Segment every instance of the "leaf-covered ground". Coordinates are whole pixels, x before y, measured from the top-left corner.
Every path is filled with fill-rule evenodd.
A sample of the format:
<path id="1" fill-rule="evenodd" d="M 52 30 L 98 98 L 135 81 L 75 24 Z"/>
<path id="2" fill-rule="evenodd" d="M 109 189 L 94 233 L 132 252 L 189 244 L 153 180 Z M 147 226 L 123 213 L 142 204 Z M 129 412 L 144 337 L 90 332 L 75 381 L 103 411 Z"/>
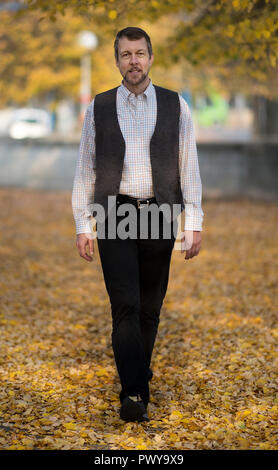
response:
<path id="1" fill-rule="evenodd" d="M 119 397 L 120 385 L 115 366 L 111 342 L 111 314 L 97 249 L 94 262 L 89 263 L 79 256 L 75 244 L 75 229 L 71 209 L 71 193 L 66 191 L 47 192 L 28 189 L 2 189 L 0 190 L 1 230 L 0 256 L 1 332 L 0 448 L 8 449 L 277 449 L 278 383 L 277 340 L 278 336 L 277 317 L 277 264 L 278 256 L 277 233 L 278 205 L 246 201 L 204 201 L 203 208 L 205 215 L 201 250 L 198 256 L 186 262 L 179 251 L 173 251 L 168 291 L 161 313 L 161 319 L 152 362 L 154 376 L 150 384 L 149 423 L 126 423 L 119 419 Z"/>

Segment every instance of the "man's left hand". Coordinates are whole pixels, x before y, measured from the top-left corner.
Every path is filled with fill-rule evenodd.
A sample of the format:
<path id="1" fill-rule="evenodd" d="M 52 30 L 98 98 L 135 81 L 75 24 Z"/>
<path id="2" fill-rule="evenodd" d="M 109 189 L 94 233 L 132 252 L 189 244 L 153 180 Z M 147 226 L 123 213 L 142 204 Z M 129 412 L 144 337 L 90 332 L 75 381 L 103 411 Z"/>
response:
<path id="1" fill-rule="evenodd" d="M 185 250 L 186 253 L 185 258 L 186 260 L 198 255 L 201 245 L 201 232 L 199 231 L 193 231 L 193 239 L 192 244 L 190 249 L 184 250 L 186 249 L 181 249 L 181 251 L 183 254 Z M 186 234 L 184 232 L 181 239 L 182 245 L 184 241 L 185 243 L 185 238 Z"/>

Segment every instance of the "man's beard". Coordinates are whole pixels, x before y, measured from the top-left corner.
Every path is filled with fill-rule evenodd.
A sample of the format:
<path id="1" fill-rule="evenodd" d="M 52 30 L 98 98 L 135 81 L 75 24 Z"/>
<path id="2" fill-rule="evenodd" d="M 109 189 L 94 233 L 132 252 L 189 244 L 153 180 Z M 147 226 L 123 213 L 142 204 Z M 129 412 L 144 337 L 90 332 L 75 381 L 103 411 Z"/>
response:
<path id="1" fill-rule="evenodd" d="M 129 72 L 128 71 L 124 77 L 125 81 L 130 84 L 133 85 L 138 85 L 142 83 L 146 78 L 148 74 L 148 72 L 144 74 L 143 72 L 140 78 L 139 78 L 137 82 L 135 82 L 131 80 L 129 80 L 128 75 Z"/>

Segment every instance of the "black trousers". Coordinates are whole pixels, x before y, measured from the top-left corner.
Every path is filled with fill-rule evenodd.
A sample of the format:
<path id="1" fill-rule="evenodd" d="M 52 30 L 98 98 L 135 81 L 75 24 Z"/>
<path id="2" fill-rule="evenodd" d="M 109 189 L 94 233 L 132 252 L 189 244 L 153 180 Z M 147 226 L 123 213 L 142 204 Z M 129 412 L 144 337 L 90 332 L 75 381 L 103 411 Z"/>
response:
<path id="1" fill-rule="evenodd" d="M 140 208 L 136 213 L 138 230 L 136 239 L 129 238 L 121 239 L 98 238 L 98 248 L 106 287 L 110 300 L 112 316 L 112 344 L 115 361 L 121 384 L 120 401 L 122 402 L 125 396 L 140 394 L 145 404 L 149 403 L 149 394 L 148 373 L 160 318 L 160 312 L 167 289 L 171 256 L 176 237 L 173 232 L 173 221 L 171 224 L 171 239 L 163 238 L 163 216 L 161 212 L 159 220 L 159 239 L 151 239 L 149 230 L 148 238 L 140 239 L 140 212 L 146 208 Z M 117 216 L 117 224 L 126 216 Z M 105 228 L 107 237 L 107 218 Z M 99 223 L 97 223 L 97 231 L 99 228 Z M 122 204 L 117 200 L 117 205 Z"/>

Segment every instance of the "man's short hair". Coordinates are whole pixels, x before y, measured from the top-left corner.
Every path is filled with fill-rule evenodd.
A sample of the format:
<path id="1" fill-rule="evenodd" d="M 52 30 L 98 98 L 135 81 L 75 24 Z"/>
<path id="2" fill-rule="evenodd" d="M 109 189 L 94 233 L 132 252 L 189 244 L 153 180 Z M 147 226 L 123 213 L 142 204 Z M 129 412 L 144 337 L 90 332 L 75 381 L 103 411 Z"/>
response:
<path id="1" fill-rule="evenodd" d="M 118 32 L 114 43 L 114 47 L 115 57 L 117 61 L 118 59 L 118 51 L 119 39 L 123 37 L 127 37 L 130 40 L 137 40 L 142 38 L 143 37 L 146 39 L 149 56 L 151 57 L 152 53 L 152 46 L 151 41 L 149 36 L 143 29 L 136 27 L 127 27 Z"/>

